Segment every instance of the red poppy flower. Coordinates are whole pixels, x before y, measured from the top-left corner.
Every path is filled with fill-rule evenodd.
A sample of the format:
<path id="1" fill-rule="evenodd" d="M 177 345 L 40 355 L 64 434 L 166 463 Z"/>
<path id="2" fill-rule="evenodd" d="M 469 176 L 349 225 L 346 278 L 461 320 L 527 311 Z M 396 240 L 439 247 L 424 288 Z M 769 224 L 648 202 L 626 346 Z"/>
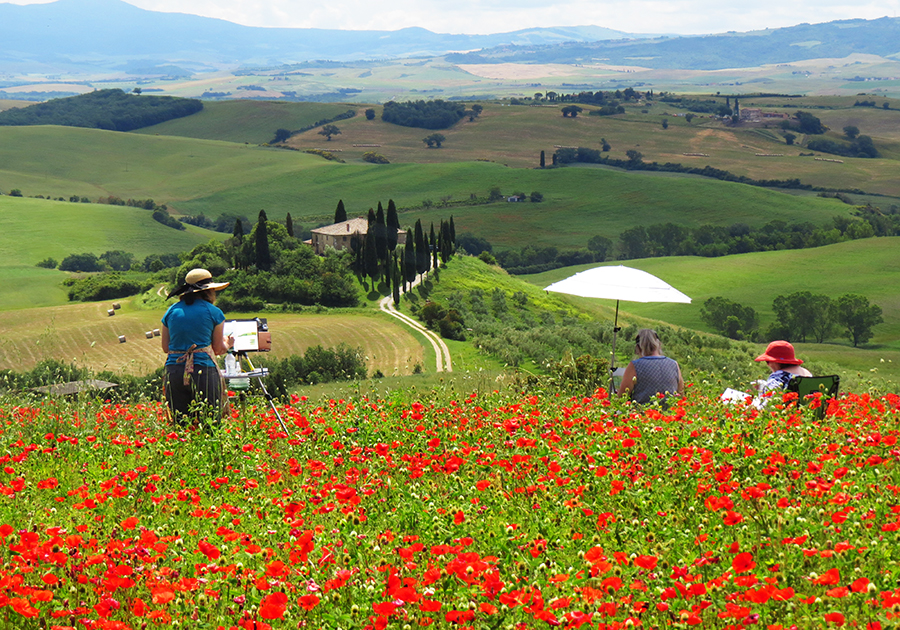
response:
<path id="1" fill-rule="evenodd" d="M 732 560 L 732 568 L 737 573 L 742 573 L 750 571 L 757 566 L 753 558 L 753 554 L 748 552 L 744 552 L 739 554 Z"/>
<path id="2" fill-rule="evenodd" d="M 832 568 L 814 580 L 813 584 L 824 585 L 835 585 L 840 583 L 840 574 L 838 568 Z"/>
<path id="3" fill-rule="evenodd" d="M 288 599 L 286 594 L 282 592 L 276 592 L 266 595 L 262 601 L 259 610 L 259 615 L 265 619 L 281 619 L 286 610 Z"/>
<path id="4" fill-rule="evenodd" d="M 638 555 L 634 560 L 634 564 L 639 567 L 648 570 L 652 570 L 657 566 L 658 559 L 654 556 Z"/>

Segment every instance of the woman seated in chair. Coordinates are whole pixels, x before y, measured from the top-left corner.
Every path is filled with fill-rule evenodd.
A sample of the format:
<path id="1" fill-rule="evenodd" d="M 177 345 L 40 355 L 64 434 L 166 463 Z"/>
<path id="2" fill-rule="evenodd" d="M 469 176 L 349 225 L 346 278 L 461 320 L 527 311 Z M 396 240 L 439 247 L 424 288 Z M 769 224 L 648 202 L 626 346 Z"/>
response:
<path id="1" fill-rule="evenodd" d="M 617 393 L 621 395 L 630 395 L 631 399 L 640 404 L 648 403 L 662 395 L 683 395 L 684 384 L 679 365 L 675 360 L 662 355 L 662 344 L 656 332 L 650 329 L 640 329 L 635 341 L 636 345 L 635 350 L 639 357 L 630 362 L 624 371 L 623 377 Z M 666 404 L 665 397 L 662 402 Z"/>
<path id="2" fill-rule="evenodd" d="M 754 360 L 758 362 L 765 361 L 772 372 L 760 388 L 760 394 L 770 391 L 786 388 L 791 379 L 795 376 L 809 377 L 813 375 L 805 368 L 801 367 L 803 361 L 795 357 L 793 345 L 786 341 L 778 340 L 770 343 L 764 353 Z"/>

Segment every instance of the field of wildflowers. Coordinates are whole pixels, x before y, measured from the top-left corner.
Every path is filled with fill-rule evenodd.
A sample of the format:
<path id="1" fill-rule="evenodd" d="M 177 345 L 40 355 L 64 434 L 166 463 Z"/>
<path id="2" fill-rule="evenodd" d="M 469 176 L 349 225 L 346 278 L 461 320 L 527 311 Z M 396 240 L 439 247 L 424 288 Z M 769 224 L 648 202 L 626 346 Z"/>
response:
<path id="1" fill-rule="evenodd" d="M 396 395 L 394 400 L 334 400 L 319 404 L 295 397 L 279 409 L 291 433 L 287 436 L 266 406 L 235 407 L 213 434 L 174 431 L 158 404 L 0 402 L 3 447 L 0 482 L 0 627 L 21 629 L 267 628 L 468 628 L 472 629 L 591 628 L 893 628 L 900 624 L 898 396 L 846 396 L 830 402 L 822 420 L 786 397 L 761 410 L 723 405 L 696 392 L 666 410 L 634 408 L 598 390 L 590 397 L 524 393 Z"/>

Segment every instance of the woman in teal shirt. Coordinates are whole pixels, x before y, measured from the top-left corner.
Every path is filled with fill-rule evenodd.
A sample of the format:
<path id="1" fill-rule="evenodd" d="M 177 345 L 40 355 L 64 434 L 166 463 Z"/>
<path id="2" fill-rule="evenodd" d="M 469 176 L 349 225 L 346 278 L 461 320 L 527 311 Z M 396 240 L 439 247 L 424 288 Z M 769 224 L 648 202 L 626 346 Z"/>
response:
<path id="1" fill-rule="evenodd" d="M 165 365 L 164 392 L 166 401 L 176 423 L 185 428 L 190 418 L 199 423 L 205 419 L 218 420 L 221 413 L 223 386 L 222 379 L 214 356 L 225 354 L 233 343 L 232 339 L 223 337 L 225 315 L 215 304 L 217 293 L 230 284 L 213 282 L 211 273 L 204 269 L 194 269 L 187 274 L 184 284 L 167 297 L 181 296 L 179 301 L 171 306 L 162 318 L 161 342 L 163 352 L 169 354 Z"/>

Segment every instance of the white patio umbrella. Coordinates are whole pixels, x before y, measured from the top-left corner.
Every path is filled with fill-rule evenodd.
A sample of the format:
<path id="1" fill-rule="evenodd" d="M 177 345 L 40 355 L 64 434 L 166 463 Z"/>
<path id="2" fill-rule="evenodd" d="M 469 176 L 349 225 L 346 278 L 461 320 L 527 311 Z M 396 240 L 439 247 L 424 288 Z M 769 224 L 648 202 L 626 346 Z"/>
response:
<path id="1" fill-rule="evenodd" d="M 585 297 L 616 300 L 616 309 L 610 366 L 611 374 L 615 368 L 615 353 L 617 334 L 620 329 L 618 325 L 619 300 L 647 303 L 658 302 L 691 303 L 691 298 L 657 277 L 644 271 L 619 265 L 592 268 L 550 285 L 544 290 Z M 609 390 L 613 389 L 612 377 Z"/>

